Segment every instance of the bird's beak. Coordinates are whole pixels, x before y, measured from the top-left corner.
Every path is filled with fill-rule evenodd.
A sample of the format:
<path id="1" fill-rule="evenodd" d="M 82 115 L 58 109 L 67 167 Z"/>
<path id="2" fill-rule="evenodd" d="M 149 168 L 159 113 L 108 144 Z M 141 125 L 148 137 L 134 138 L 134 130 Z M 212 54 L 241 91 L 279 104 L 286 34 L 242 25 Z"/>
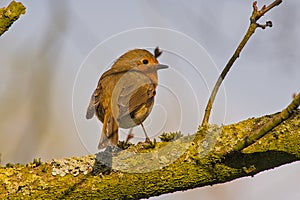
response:
<path id="1" fill-rule="evenodd" d="M 156 68 L 157 70 L 164 69 L 168 68 L 168 66 L 163 64 L 160 64 L 156 65 Z"/>

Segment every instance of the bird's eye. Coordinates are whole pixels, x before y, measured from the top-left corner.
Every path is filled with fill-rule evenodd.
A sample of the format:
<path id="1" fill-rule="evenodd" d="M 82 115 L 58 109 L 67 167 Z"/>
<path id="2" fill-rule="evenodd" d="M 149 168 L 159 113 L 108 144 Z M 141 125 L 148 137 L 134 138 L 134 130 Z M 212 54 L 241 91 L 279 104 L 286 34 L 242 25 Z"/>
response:
<path id="1" fill-rule="evenodd" d="M 141 61 L 143 62 L 142 63 L 146 65 L 147 64 L 150 62 L 146 59 L 145 59 Z"/>

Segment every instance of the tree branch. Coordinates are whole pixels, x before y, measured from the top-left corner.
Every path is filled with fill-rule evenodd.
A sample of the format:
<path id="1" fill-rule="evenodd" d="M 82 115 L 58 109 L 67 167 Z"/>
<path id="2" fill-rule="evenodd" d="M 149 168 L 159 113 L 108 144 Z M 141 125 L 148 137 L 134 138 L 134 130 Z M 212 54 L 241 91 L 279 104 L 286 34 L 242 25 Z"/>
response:
<path id="1" fill-rule="evenodd" d="M 272 22 L 268 21 L 265 25 L 261 25 L 256 22 L 266 13 L 276 6 L 278 6 L 281 2 L 282 4 L 282 0 L 276 0 L 268 6 L 263 6 L 261 10 L 258 10 L 256 0 L 253 4 L 253 10 L 252 14 L 250 18 L 250 24 L 248 29 L 245 35 L 235 51 L 233 55 L 228 62 L 222 72 L 218 78 L 216 83 L 212 91 L 205 110 L 204 116 L 202 122 L 202 126 L 204 127 L 208 125 L 211 111 L 216 95 L 221 85 L 227 74 L 233 65 L 235 61 L 239 56 L 242 50 L 250 38 L 258 27 L 265 29 L 267 27 L 272 27 Z"/>
<path id="2" fill-rule="evenodd" d="M 26 9 L 22 3 L 21 2 L 17 2 L 13 1 L 7 6 L 9 7 L 0 8 L 0 36 L 9 29 L 10 26 L 19 18 L 21 14 L 25 14 L 25 9 Z"/>
<path id="3" fill-rule="evenodd" d="M 210 151 L 205 153 L 207 146 L 207 141 L 211 141 L 204 132 L 199 131 L 195 134 L 194 141 L 190 142 L 186 137 L 174 142 L 177 149 L 188 144 L 189 148 L 174 162 L 155 170 L 144 173 L 138 171 L 133 173 L 114 169 L 107 170 L 107 166 L 97 165 L 96 155 L 92 155 L 79 158 L 69 158 L 45 163 L 41 163 L 37 160 L 26 165 L 10 165 L 0 168 L 0 198 L 19 198 L 23 197 L 40 198 L 87 198 L 110 199 L 133 199 L 146 198 L 176 191 L 181 191 L 203 186 L 226 182 L 242 177 L 254 175 L 265 170 L 296 161 L 300 160 L 300 111 L 295 109 L 290 117 L 275 127 L 264 136 L 240 152 L 232 151 L 243 138 L 251 137 L 257 132 L 258 128 L 269 122 L 272 118 L 281 114 L 276 114 L 259 118 L 253 118 L 234 124 L 222 127 L 220 134 L 215 138 L 217 142 Z M 163 154 L 155 153 L 169 143 L 162 142 L 156 144 L 154 149 L 147 149 L 141 143 L 117 154 L 112 158 L 113 162 L 118 160 L 119 155 L 128 155 L 121 158 L 122 162 L 127 164 L 131 162 L 132 166 L 138 165 L 140 161 L 133 156 L 140 152 L 146 152 L 152 155 L 151 159 L 141 162 L 156 162 L 152 158 L 157 157 L 167 163 L 168 155 L 174 154 L 174 149 Z M 112 162 L 112 166 L 117 166 L 118 164 Z M 61 169 L 60 173 L 56 173 L 58 169 Z M 90 173 L 91 169 L 95 170 Z"/>

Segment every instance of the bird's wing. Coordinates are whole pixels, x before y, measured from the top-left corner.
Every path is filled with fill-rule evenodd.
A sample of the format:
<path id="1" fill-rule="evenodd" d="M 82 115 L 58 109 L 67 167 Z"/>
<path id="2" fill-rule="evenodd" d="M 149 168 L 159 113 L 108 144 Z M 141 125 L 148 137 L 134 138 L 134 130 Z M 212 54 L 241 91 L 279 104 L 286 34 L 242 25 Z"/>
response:
<path id="1" fill-rule="evenodd" d="M 86 115 L 86 119 L 91 119 L 94 115 L 96 111 L 96 109 L 99 105 L 100 101 L 100 96 L 102 88 L 101 83 L 100 85 L 100 80 L 99 82 L 96 89 L 95 90 L 91 97 L 88 108 L 87 109 Z"/>
<path id="2" fill-rule="evenodd" d="M 135 114 L 135 113 L 139 111 L 139 109 L 149 103 L 149 101 L 153 101 L 153 99 L 155 95 L 155 84 L 151 82 L 151 80 L 147 77 L 145 75 L 136 73 L 134 76 L 130 77 L 130 80 L 127 80 L 125 84 L 123 84 L 123 86 L 121 90 L 118 98 L 119 116 L 118 118 L 120 119 L 126 116 L 131 116 L 132 118 Z"/>
<path id="3" fill-rule="evenodd" d="M 129 112 L 131 113 L 135 111 L 144 104 L 146 104 L 150 101 L 152 101 L 153 97 L 154 97 L 156 92 L 155 91 L 155 85 L 153 84 L 145 84 L 137 89 L 131 96 L 129 103 Z"/>
<path id="4" fill-rule="evenodd" d="M 110 69 L 103 73 L 98 82 L 97 87 L 93 93 L 90 100 L 89 105 L 87 109 L 86 115 L 86 119 L 91 119 L 95 114 L 97 109 L 100 104 L 101 92 L 102 94 L 103 86 L 102 88 L 103 79 L 105 79 L 107 77 L 115 74 L 119 72 L 115 69 Z M 103 120 L 100 121 L 102 121 L 104 120 L 104 116 L 103 115 Z"/>

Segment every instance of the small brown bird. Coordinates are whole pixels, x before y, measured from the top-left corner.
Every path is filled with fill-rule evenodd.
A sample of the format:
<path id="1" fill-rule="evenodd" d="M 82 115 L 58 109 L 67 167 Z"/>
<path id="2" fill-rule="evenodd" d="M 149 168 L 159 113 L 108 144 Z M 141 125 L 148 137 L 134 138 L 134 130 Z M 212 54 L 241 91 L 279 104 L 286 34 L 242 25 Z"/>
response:
<path id="1" fill-rule="evenodd" d="M 130 134 L 133 127 L 141 125 L 146 136 L 146 141 L 149 140 L 142 123 L 147 118 L 151 111 L 154 103 L 154 97 L 156 93 L 156 88 L 158 83 L 157 70 L 169 67 L 161 64 L 157 61 L 157 57 L 162 53 L 156 48 L 153 55 L 149 51 L 142 49 L 135 49 L 127 52 L 117 59 L 110 69 L 103 73 L 99 81 L 96 89 L 92 95 L 89 105 L 87 109 L 86 118 L 91 119 L 95 114 L 103 124 L 98 150 L 111 145 L 116 145 L 118 142 L 118 129 L 119 127 L 127 129 L 130 128 Z"/>

